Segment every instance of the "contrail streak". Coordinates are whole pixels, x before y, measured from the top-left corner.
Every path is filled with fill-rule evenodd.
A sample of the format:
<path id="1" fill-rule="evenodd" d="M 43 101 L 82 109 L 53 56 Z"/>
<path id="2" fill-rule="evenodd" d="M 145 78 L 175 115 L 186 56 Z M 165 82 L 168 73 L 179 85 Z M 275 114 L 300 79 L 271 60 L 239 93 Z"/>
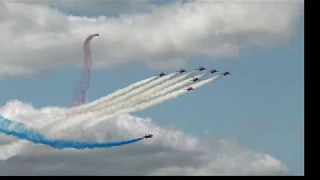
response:
<path id="1" fill-rule="evenodd" d="M 72 108 L 67 111 L 66 114 L 71 115 L 77 113 L 82 113 L 89 110 L 94 108 L 102 103 L 107 102 L 127 93 L 139 87 L 149 83 L 155 79 L 156 79 L 156 76 L 149 78 L 132 84 L 127 87 L 118 90 L 108 95 L 98 99 L 90 103 L 75 107 Z"/>
<path id="2" fill-rule="evenodd" d="M 186 78 L 190 75 L 194 73 L 195 72 L 190 72 L 172 79 L 170 79 L 171 77 L 175 75 L 175 73 L 173 74 L 168 75 L 166 78 L 162 78 L 162 83 L 156 86 L 152 87 L 145 91 L 143 87 L 141 93 L 126 99 L 122 101 L 116 101 L 115 103 L 107 105 L 105 103 L 103 107 L 101 104 L 100 108 L 94 108 L 90 113 L 98 112 L 103 110 L 103 114 L 113 113 L 125 108 L 126 108 L 139 103 L 148 97 L 152 94 L 164 88 L 180 81 Z M 53 122 L 51 125 L 52 129 L 60 129 L 61 125 L 65 127 L 65 124 L 61 124 L 60 122 Z M 164 80 L 169 79 L 171 80 L 166 81 Z M 202 76 L 201 74 L 199 77 Z"/>
<path id="3" fill-rule="evenodd" d="M 173 77 L 176 73 L 173 73 L 168 75 L 157 79 L 149 83 L 144 85 L 145 86 L 140 86 L 140 87 L 133 90 L 127 93 L 122 96 L 118 96 L 118 97 L 110 101 L 104 103 L 99 106 L 101 106 L 105 107 L 106 106 L 110 106 L 122 101 L 124 101 L 138 94 L 140 94 L 152 88 L 153 88 L 159 84 L 160 84 Z"/>
<path id="4" fill-rule="evenodd" d="M 135 106 L 125 109 L 123 109 L 111 115 L 104 116 L 102 117 L 89 122 L 85 125 L 86 127 L 93 126 L 106 119 L 114 117 L 118 115 L 140 111 L 156 105 L 164 102 L 165 101 L 176 98 L 189 92 L 184 89 L 181 89 L 159 97 L 150 101 L 135 105 Z M 220 77 L 220 75 L 216 75 L 218 76 L 215 76 L 206 80 L 204 80 L 194 84 L 192 87 L 195 89 L 202 87 L 216 80 Z M 75 123 L 77 122 L 75 121 L 74 121 Z"/>
<path id="5" fill-rule="evenodd" d="M 81 105 L 82 106 L 71 107 L 73 108 L 68 109 L 62 114 L 51 119 L 48 119 L 45 121 L 42 120 L 35 125 L 35 128 L 42 128 L 42 127 L 55 122 L 56 123 L 60 122 L 60 120 L 62 120 L 73 117 L 73 116 L 82 114 L 86 113 L 95 107 L 101 104 L 101 103 L 105 103 L 131 91 L 153 81 L 157 76 L 154 76 L 130 85 L 127 87 L 119 90 L 115 92 L 103 97 L 96 100 L 90 103 Z"/>
<path id="6" fill-rule="evenodd" d="M 75 85 L 75 90 L 73 98 L 73 106 L 77 106 L 82 104 L 85 103 L 85 96 L 88 89 L 90 85 L 91 71 L 92 59 L 92 55 L 90 47 L 90 41 L 95 37 L 99 35 L 97 34 L 92 34 L 86 39 L 83 45 L 84 57 L 84 67 L 81 78 L 78 82 L 76 86 Z"/>
<path id="7" fill-rule="evenodd" d="M 91 126 L 96 124 L 102 121 L 122 114 L 136 112 L 136 111 L 140 111 L 158 104 L 171 99 L 176 98 L 186 93 L 187 93 L 187 91 L 183 89 L 181 89 L 165 95 L 164 95 L 152 100 L 138 104 L 128 108 L 122 109 L 114 113 L 109 115 L 103 116 L 106 112 L 102 111 L 98 113 L 93 113 L 90 118 L 93 119 L 84 126 Z M 81 117 L 78 118 L 80 119 L 75 120 L 73 119 L 65 122 L 65 124 L 59 128 L 51 128 L 51 132 L 49 133 L 57 133 L 59 130 L 64 131 L 71 127 L 73 127 L 77 125 L 82 123 L 88 120 L 85 118 L 81 119 Z M 194 84 L 193 87 L 194 89 L 199 88 L 212 82 L 220 77 L 220 75 L 218 75 L 213 77 L 206 80 L 204 80 Z"/>
<path id="8" fill-rule="evenodd" d="M 164 82 L 161 84 L 142 92 L 143 93 L 137 94 L 137 95 L 127 99 L 124 101 L 115 103 L 114 105 L 105 106 L 98 108 L 94 109 L 94 111 L 98 111 L 108 107 L 109 112 L 103 111 L 106 113 L 113 112 L 118 110 L 122 108 L 125 108 L 133 104 L 135 104 L 139 103 L 143 101 L 152 94 L 162 90 L 167 87 L 169 87 L 186 78 L 195 72 L 190 72 L 188 73 L 187 73 L 177 77 Z"/>
<path id="9" fill-rule="evenodd" d="M 146 100 L 149 100 L 154 98 L 168 93 L 177 89 L 188 85 L 193 83 L 194 82 L 189 79 L 185 80 L 175 84 L 175 85 L 169 87 L 164 89 L 161 91 L 155 93 L 148 97 Z M 196 76 L 196 77 L 200 79 L 208 75 L 208 73 L 204 74 L 203 74 Z"/>
<path id="10" fill-rule="evenodd" d="M 161 78 L 154 80 L 157 76 L 152 77 L 134 84 L 131 87 L 129 92 L 128 93 L 124 93 L 121 99 L 124 99 L 135 95 L 136 94 L 144 91 L 144 89 L 148 89 L 170 78 L 176 74 L 177 73 L 173 73 L 168 75 L 163 78 Z M 35 124 L 35 128 L 38 129 L 46 128 L 52 126 L 53 122 L 55 124 L 59 124 L 62 122 L 59 120 L 64 120 L 69 117 L 63 116 L 56 118 L 45 121 L 41 121 L 37 124 Z M 12 143 L 8 145 L 4 145 L 7 146 L 12 147 L 12 149 L 18 149 L 28 144 L 28 142 L 24 142 L 20 140 L 17 141 Z M 111 96 L 106 96 L 101 98 L 97 100 L 98 102 L 102 103 L 112 97 L 116 98 L 119 96 L 109 95 Z M 75 109 L 81 109 L 82 107 L 86 107 L 86 104 L 81 106 L 71 108 L 71 113 Z M 94 101 L 88 104 L 89 107 L 97 104 L 99 104 Z M 117 94 L 121 94 L 126 91 L 119 90 Z M 82 114 L 81 112 L 79 116 L 83 115 L 83 113 Z M 138 87 L 135 89 L 133 88 Z"/>
<path id="11" fill-rule="evenodd" d="M 136 142 L 141 140 L 145 138 L 138 138 L 129 140 L 113 142 L 103 142 L 99 143 L 93 142 L 87 142 L 68 140 L 56 140 L 50 139 L 27 127 L 22 123 L 12 121 L 1 116 L 0 117 L 0 132 L 1 132 L 7 135 L 11 135 L 19 138 L 22 139 L 30 141 L 36 144 L 41 144 L 49 146 L 53 148 L 60 149 L 70 148 L 79 149 L 84 149 L 105 148 L 109 148 L 115 146 L 120 146 Z M 17 126 L 20 128 L 16 129 L 11 126 Z"/>
<path id="12" fill-rule="evenodd" d="M 125 100 L 130 97 L 138 93 L 143 92 L 169 79 L 175 75 L 177 73 L 172 73 L 162 78 L 160 78 L 150 82 L 151 83 L 146 84 L 127 93 L 122 96 L 116 96 L 118 97 L 108 102 L 107 101 L 105 105 L 112 104 Z M 47 122 L 39 123 L 35 128 L 39 129 L 43 128 L 50 127 L 51 130 L 57 128 L 58 130 L 60 126 L 66 127 L 68 123 L 66 122 L 65 121 L 62 125 L 61 123 L 62 122 L 56 119 L 55 120 L 45 121 Z M 68 118 L 72 117 L 72 114 L 71 116 L 69 115 L 62 119 L 64 120 Z M 81 115 L 74 113 L 78 115 L 77 117 L 78 117 L 84 114 L 86 117 L 87 115 L 83 113 L 80 113 Z M 107 112 L 111 111 L 109 109 L 104 111 L 104 114 L 106 113 L 105 111 L 109 111 Z M 93 110 L 91 113 L 91 111 L 88 113 L 93 114 Z M 80 117 L 78 120 L 82 122 Z"/>

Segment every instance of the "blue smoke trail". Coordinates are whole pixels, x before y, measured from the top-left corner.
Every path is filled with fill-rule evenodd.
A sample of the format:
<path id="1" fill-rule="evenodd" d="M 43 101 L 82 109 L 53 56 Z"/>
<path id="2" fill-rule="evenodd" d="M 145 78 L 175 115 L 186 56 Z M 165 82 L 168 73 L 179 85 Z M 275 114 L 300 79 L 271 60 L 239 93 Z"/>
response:
<path id="1" fill-rule="evenodd" d="M 19 122 L 15 122 L 5 118 L 4 117 L 0 115 L 0 132 L 1 132 L 7 135 L 11 135 L 17 137 L 21 139 L 28 140 L 36 144 L 41 144 L 49 146 L 53 148 L 60 149 L 68 148 L 83 149 L 105 148 L 124 145 L 136 142 L 141 140 L 145 138 L 138 138 L 130 140 L 121 141 L 115 142 L 105 142 L 99 143 L 89 142 L 85 142 L 69 140 L 55 140 L 48 138 L 33 130 L 29 128 L 24 124 Z"/>

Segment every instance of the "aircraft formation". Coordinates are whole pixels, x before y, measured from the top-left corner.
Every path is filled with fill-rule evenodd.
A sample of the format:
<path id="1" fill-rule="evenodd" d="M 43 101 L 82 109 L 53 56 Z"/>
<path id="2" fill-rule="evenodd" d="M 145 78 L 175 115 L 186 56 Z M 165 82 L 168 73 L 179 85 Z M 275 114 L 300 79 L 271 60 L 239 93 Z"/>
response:
<path id="1" fill-rule="evenodd" d="M 212 67 L 208 72 L 208 73 L 213 74 L 217 72 L 220 72 L 215 69 L 212 69 Z M 202 66 L 199 66 L 199 68 L 195 69 L 201 71 L 206 70 L 206 68 Z M 224 72 L 220 74 L 225 76 L 227 75 L 231 75 L 231 73 L 227 71 Z M 199 77 L 194 77 L 190 80 L 194 82 L 195 82 L 201 79 L 197 78 Z M 168 74 L 163 73 L 165 72 L 161 72 L 157 75 L 160 77 L 167 75 Z M 178 71 L 176 72 L 183 73 L 188 71 L 186 70 L 182 68 Z M 190 88 L 184 89 L 190 91 L 195 89 L 191 88 L 193 87 L 188 87 Z"/>
<path id="2" fill-rule="evenodd" d="M 213 74 L 219 72 L 218 70 L 214 69 L 211 68 L 208 72 L 208 73 Z M 185 69 L 183 68 L 179 68 L 181 69 L 175 72 L 179 72 L 181 74 L 187 72 L 189 72 Z M 142 137 L 146 139 L 150 138 L 153 138 L 153 135 L 151 134 L 146 134 Z M 208 70 L 203 66 L 199 66 L 196 70 L 201 71 L 199 72 L 206 70 Z M 222 73 L 219 73 L 224 76 L 231 75 L 231 73 L 227 71 L 226 71 Z M 201 80 L 199 79 L 201 78 L 196 77 L 194 77 L 190 80 L 194 82 Z M 160 77 L 167 75 L 166 73 L 162 72 L 158 73 L 160 74 L 156 74 Z M 193 90 L 195 89 L 191 86 L 184 90 L 187 90 L 188 92 Z"/>

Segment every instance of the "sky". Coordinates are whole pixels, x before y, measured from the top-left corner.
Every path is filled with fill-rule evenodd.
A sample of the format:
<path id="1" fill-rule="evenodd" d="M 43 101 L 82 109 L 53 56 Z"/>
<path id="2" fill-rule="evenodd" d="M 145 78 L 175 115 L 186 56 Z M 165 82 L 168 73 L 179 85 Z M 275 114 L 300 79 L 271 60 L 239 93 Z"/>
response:
<path id="1" fill-rule="evenodd" d="M 185 139 L 193 137 L 202 142 L 217 142 L 213 145 L 207 145 L 210 153 L 223 146 L 223 140 L 229 141 L 227 157 L 223 161 L 232 161 L 231 165 L 219 165 L 216 160 L 212 161 L 208 171 L 195 168 L 182 171 L 180 166 L 167 161 L 163 166 L 149 172 L 130 171 L 126 173 L 166 174 L 175 173 L 187 174 L 193 172 L 198 175 L 215 174 L 269 174 L 288 173 L 283 165 L 262 169 L 249 168 L 245 170 L 240 169 L 246 156 L 234 155 L 255 152 L 272 156 L 289 168 L 289 174 L 304 175 L 304 146 L 303 135 L 304 113 L 304 36 L 303 1 L 242 1 L 238 3 L 225 1 L 172 3 L 158 2 L 152 6 L 148 0 L 137 3 L 123 0 L 123 4 L 113 1 L 85 2 L 75 3 L 71 0 L 39 3 L 31 1 L 16 3 L 1 2 L 7 6 L 0 5 L 0 18 L 1 36 L 0 64 L 1 112 L 6 116 L 10 108 L 22 108 L 16 117 L 22 117 L 23 109 L 36 111 L 40 111 L 44 107 L 71 107 L 73 86 L 80 76 L 80 71 L 77 67 L 81 66 L 83 60 L 82 43 L 88 35 L 100 31 L 100 36 L 92 40 L 91 44 L 93 60 L 93 68 L 90 88 L 87 94 L 87 100 L 92 101 L 138 81 L 152 76 L 162 71 L 169 73 L 184 68 L 190 71 L 200 66 L 231 72 L 232 75 L 223 77 L 213 83 L 175 99 L 127 116 L 131 123 L 140 119 L 152 120 L 152 127 L 164 129 L 169 132 L 183 132 Z M 8 174 L 26 157 L 21 156 L 7 162 L 0 174 Z M 57 163 L 48 159 L 57 156 L 65 157 L 67 152 L 53 154 L 42 161 L 38 159 L 37 164 L 44 163 L 53 168 Z M 125 159 L 110 159 L 124 169 L 130 169 L 128 165 L 124 165 Z M 5 104 L 13 100 L 18 100 L 24 103 Z M 183 153 L 179 154 L 177 149 L 173 154 L 181 158 Z M 75 169 L 70 169 L 69 173 L 80 173 Z M 91 155 L 81 155 L 85 160 Z M 47 169 L 47 174 L 57 173 Z M 142 154 L 130 158 L 142 158 Z M 133 129 L 141 126 L 131 124 Z M 151 157 L 140 163 L 151 161 Z M 93 20 L 88 20 L 84 16 L 89 16 Z M 110 150 L 111 154 L 116 154 L 115 150 Z M 99 150 L 97 157 L 103 156 Z M 222 167 L 231 169 L 222 171 Z M 120 129 L 116 134 L 121 135 Z"/>

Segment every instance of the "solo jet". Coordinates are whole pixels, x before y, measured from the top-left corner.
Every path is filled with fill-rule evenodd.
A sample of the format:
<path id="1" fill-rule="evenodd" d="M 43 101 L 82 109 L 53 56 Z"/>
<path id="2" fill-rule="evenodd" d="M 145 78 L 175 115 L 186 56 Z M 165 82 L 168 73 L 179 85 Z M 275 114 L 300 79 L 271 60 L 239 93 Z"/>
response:
<path id="1" fill-rule="evenodd" d="M 165 75 L 167 75 L 163 72 L 162 72 L 157 75 L 160 77 L 161 77 Z"/>
<path id="2" fill-rule="evenodd" d="M 101 32 L 99 32 L 93 35 L 98 36 L 99 36 L 99 33 Z"/>
<path id="3" fill-rule="evenodd" d="M 212 74 L 216 72 L 219 72 L 215 69 L 211 69 L 209 72 Z"/>
<path id="4" fill-rule="evenodd" d="M 195 82 L 199 80 L 199 78 L 195 77 L 191 80 L 191 81 Z"/>
<path id="5" fill-rule="evenodd" d="M 199 68 L 195 70 L 203 71 L 201 70 L 206 70 L 206 68 L 202 66 L 199 66 Z"/>
<path id="6" fill-rule="evenodd" d="M 184 73 L 182 72 L 186 72 L 186 70 L 182 68 L 177 72 Z"/>
<path id="7" fill-rule="evenodd" d="M 189 92 L 189 91 L 194 90 L 192 87 L 187 87 L 189 88 L 185 89 L 186 90 Z"/>
<path id="8" fill-rule="evenodd" d="M 151 134 L 146 134 L 142 137 L 148 139 L 149 138 L 153 138 L 153 135 Z"/>
<path id="9" fill-rule="evenodd" d="M 227 71 L 221 74 L 225 76 L 227 75 L 231 75 L 232 74 Z"/>

